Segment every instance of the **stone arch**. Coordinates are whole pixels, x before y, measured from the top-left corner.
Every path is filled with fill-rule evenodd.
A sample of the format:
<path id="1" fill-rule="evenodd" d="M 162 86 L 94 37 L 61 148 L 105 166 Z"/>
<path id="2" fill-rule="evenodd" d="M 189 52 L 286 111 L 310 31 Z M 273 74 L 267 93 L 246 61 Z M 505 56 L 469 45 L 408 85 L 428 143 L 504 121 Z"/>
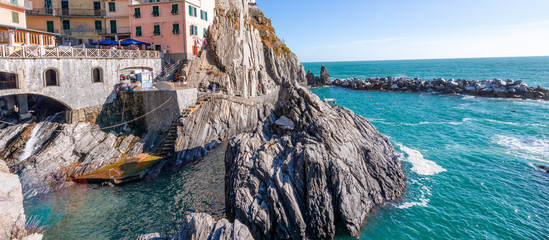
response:
<path id="1" fill-rule="evenodd" d="M 36 92 L 18 92 L 18 93 L 0 94 L 0 98 L 5 97 L 21 95 L 34 95 L 44 97 L 52 100 L 59 103 L 65 107 L 69 110 L 70 110 L 74 109 L 69 104 L 64 101 L 53 96 L 42 93 Z"/>
<path id="2" fill-rule="evenodd" d="M 102 68 L 98 66 L 91 69 L 91 73 L 92 79 L 91 77 L 92 83 L 100 83 L 104 82 L 104 73 L 103 68 Z"/>
<path id="3" fill-rule="evenodd" d="M 44 81 L 44 85 L 45 87 L 54 86 L 60 86 L 59 78 L 59 70 L 55 68 L 48 68 L 44 70 L 43 75 Z"/>

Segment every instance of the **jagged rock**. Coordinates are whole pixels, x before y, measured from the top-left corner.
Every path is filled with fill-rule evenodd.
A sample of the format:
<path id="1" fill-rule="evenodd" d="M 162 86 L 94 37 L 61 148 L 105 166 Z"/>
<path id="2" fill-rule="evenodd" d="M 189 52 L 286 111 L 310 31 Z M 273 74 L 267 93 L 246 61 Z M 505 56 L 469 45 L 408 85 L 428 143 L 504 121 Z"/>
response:
<path id="1" fill-rule="evenodd" d="M 281 128 L 281 129 L 286 130 L 293 130 L 295 126 L 294 122 L 292 120 L 285 116 L 281 116 L 278 120 L 275 121 L 275 124 Z"/>
<path id="2" fill-rule="evenodd" d="M 253 240 L 252 236 L 248 228 L 237 220 L 232 224 L 228 220 L 224 219 L 216 221 L 209 215 L 201 213 L 188 215 L 184 220 L 179 233 L 171 239 L 176 240 L 200 240 L 204 239 L 213 240 Z"/>
<path id="3" fill-rule="evenodd" d="M 331 85 L 331 80 L 330 75 L 327 70 L 325 66 L 323 65 L 321 66 L 320 79 L 321 83 L 325 85 Z"/>
<path id="4" fill-rule="evenodd" d="M 17 232 L 19 236 L 29 240 L 38 240 L 42 239 L 42 234 L 29 234 L 26 229 L 26 217 L 24 213 L 22 189 L 18 175 L 10 173 L 9 168 L 4 161 L 0 158 L 0 239 L 8 239 L 8 236 L 14 235 L 13 233 Z"/>
<path id="5" fill-rule="evenodd" d="M 334 109 L 323 102 L 315 95 L 300 87 L 287 85 L 280 89 L 280 96 L 273 114 L 267 122 L 252 133 L 242 134 L 233 139 L 230 143 L 226 153 L 226 194 L 227 214 L 230 219 L 238 220 L 247 225 L 256 239 L 333 239 L 336 229 L 336 224 L 341 223 L 353 237 L 358 237 L 360 228 L 371 209 L 386 202 L 395 200 L 402 195 L 405 185 L 405 178 L 401 164 L 397 159 L 395 151 L 387 138 L 378 132 L 366 119 L 343 108 Z M 295 130 L 285 132 L 279 135 L 273 125 L 273 120 L 285 115 L 295 123 Z"/>

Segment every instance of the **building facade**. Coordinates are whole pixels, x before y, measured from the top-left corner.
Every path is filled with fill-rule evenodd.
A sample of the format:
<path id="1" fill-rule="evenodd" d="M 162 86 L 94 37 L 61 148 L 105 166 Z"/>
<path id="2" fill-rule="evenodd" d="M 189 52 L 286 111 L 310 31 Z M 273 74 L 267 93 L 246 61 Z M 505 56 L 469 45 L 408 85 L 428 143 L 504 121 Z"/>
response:
<path id="1" fill-rule="evenodd" d="M 0 45 L 9 45 L 9 54 L 19 50 L 11 47 L 15 47 L 23 45 L 35 45 L 50 46 L 54 45 L 55 36 L 54 34 L 50 34 L 32 29 L 27 29 L 26 15 L 26 11 L 32 9 L 32 3 L 27 0 L 0 0 L 0 26 Z"/>
<path id="2" fill-rule="evenodd" d="M 208 29 L 213 21 L 215 4 L 215 0 L 133 0 L 129 7 L 131 34 L 131 38 L 152 44 L 155 50 L 162 51 L 165 56 L 174 60 L 183 59 L 188 59 L 198 54 L 199 49 L 204 45 Z"/>
<path id="3" fill-rule="evenodd" d="M 128 5 L 131 3 L 127 0 L 104 0 L 105 17 L 105 21 L 104 23 L 105 29 L 103 32 L 105 39 L 122 40 L 130 37 L 130 33 L 129 12 Z"/>
<path id="4" fill-rule="evenodd" d="M 27 11 L 27 23 L 30 28 L 58 34 L 62 37 L 59 42 L 65 45 L 77 45 L 85 43 L 89 43 L 101 40 L 104 29 L 105 12 L 102 1 L 82 0 L 32 0 L 33 9 Z"/>

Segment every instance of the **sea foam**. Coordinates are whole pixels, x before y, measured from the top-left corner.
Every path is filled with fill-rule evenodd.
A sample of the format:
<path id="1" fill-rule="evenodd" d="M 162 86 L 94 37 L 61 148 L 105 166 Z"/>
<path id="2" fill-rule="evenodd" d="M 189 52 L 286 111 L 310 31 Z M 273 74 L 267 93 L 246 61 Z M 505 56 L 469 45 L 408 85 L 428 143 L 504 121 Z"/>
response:
<path id="1" fill-rule="evenodd" d="M 401 150 L 407 155 L 403 160 L 412 164 L 412 171 L 418 174 L 423 175 L 434 175 L 448 170 L 446 170 L 435 162 L 430 160 L 425 159 L 423 155 L 417 150 L 409 148 L 401 144 L 397 144 Z"/>
<path id="2" fill-rule="evenodd" d="M 509 153 L 526 159 L 537 160 L 545 162 L 549 162 L 549 140 L 545 139 L 525 138 L 517 138 L 508 136 L 496 135 L 493 138 L 493 142 L 507 149 Z"/>

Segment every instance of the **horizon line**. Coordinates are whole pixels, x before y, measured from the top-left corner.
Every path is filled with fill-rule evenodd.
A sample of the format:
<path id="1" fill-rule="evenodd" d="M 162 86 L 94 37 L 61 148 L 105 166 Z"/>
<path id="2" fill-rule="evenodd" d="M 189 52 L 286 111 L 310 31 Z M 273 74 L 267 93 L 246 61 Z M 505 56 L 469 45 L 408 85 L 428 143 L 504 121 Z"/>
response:
<path id="1" fill-rule="evenodd" d="M 336 61 L 332 60 L 328 61 L 304 61 L 300 63 L 334 63 L 355 62 L 364 62 L 385 61 L 403 61 L 424 60 L 448 60 L 469 59 L 479 59 L 500 58 L 517 58 L 538 57 L 549 57 L 549 55 L 532 55 L 530 56 L 514 56 L 492 57 L 462 57 L 450 58 L 452 57 L 446 58 L 415 58 L 395 59 L 373 60 L 344 60 Z"/>

